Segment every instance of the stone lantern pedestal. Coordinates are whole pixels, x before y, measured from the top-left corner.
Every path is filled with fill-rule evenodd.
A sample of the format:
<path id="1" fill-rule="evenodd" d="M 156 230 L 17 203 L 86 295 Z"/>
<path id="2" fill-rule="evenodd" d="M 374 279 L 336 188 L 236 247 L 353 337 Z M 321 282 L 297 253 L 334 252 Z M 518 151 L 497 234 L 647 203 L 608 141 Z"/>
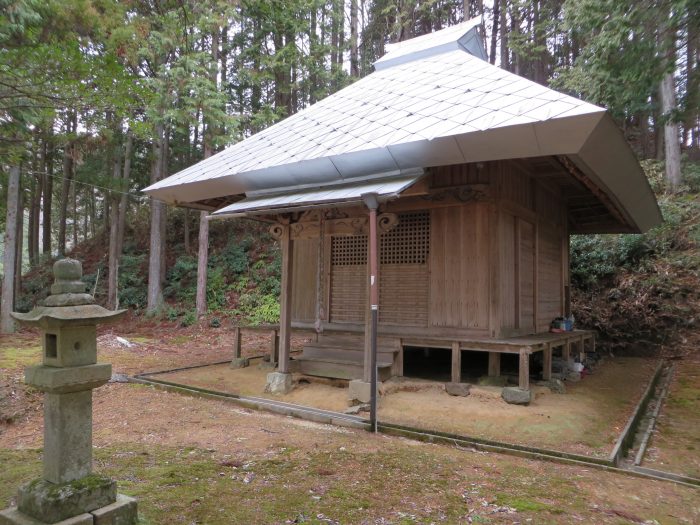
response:
<path id="1" fill-rule="evenodd" d="M 39 327 L 42 333 L 42 364 L 25 369 L 25 382 L 45 392 L 44 415 L 43 477 L 30 482 L 18 489 L 17 506 L 0 512 L 0 525 L 36 525 L 49 524 L 72 525 L 131 525 L 137 522 L 137 505 L 135 499 L 116 494 L 116 483 L 109 478 L 92 473 L 92 390 L 106 383 L 111 377 L 111 364 L 97 364 L 96 324 L 115 320 L 123 315 L 126 311 L 109 311 L 94 303 L 94 298 L 85 292 L 85 284 L 81 281 L 82 269 L 80 262 L 64 258 L 54 264 L 55 281 L 51 288 L 51 295 L 39 306 L 27 314 L 13 313 L 13 317 L 23 324 Z"/>

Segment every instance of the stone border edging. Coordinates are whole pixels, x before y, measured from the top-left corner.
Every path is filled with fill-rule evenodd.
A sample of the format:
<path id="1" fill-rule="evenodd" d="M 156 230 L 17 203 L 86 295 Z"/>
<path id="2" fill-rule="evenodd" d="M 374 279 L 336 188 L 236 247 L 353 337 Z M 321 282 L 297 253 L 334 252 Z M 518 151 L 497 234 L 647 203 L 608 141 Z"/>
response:
<path id="1" fill-rule="evenodd" d="M 170 390 L 189 395 L 229 401 L 250 409 L 259 410 L 264 410 L 283 415 L 295 417 L 316 422 L 362 429 L 368 429 L 369 425 L 363 418 L 331 411 L 327 411 L 310 407 L 277 401 L 264 398 L 251 397 L 221 392 L 155 379 L 147 379 L 140 375 L 129 378 L 130 382 L 152 386 L 166 390 Z"/>
<path id="2" fill-rule="evenodd" d="M 669 481 L 697 488 L 700 484 L 700 480 L 666 472 L 641 467 L 621 468 L 613 462 L 613 453 L 607 458 L 599 458 L 564 452 L 457 435 L 435 431 L 429 431 L 388 423 L 379 423 L 378 431 L 385 434 L 426 442 L 468 447 L 478 450 L 500 453 L 531 459 L 596 468 L 607 471 L 663 481 Z M 176 371 L 176 369 L 129 376 L 129 381 L 183 394 L 232 402 L 249 409 L 271 412 L 324 424 L 329 424 L 365 430 L 370 430 L 369 420 L 357 416 L 274 400 L 220 392 L 147 377 Z M 649 402 L 649 394 L 658 381 L 663 362 L 660 362 L 650 383 L 625 428 L 628 435 L 641 405 Z M 619 453 L 624 436 L 621 435 L 613 452 Z M 182 368 L 177 370 L 183 370 L 214 365 L 210 364 Z"/>
<path id="3" fill-rule="evenodd" d="M 662 359 L 658 364 L 652 378 L 619 437 L 609 457 L 609 461 L 615 466 L 619 466 L 621 460 L 627 453 L 632 444 L 638 426 L 658 383 L 665 363 Z"/>
<path id="4" fill-rule="evenodd" d="M 700 487 L 700 478 L 696 478 L 679 474 L 663 471 L 635 465 L 631 467 L 631 471 L 632 471 L 649 476 L 653 476 L 661 479 L 673 481 L 682 484 L 692 486 L 696 488 Z"/>
<path id="5" fill-rule="evenodd" d="M 652 433 L 655 427 L 662 405 L 668 393 L 673 374 L 676 365 L 672 364 L 667 368 L 667 374 L 656 404 L 653 411 L 634 460 L 634 466 L 637 467 L 641 466 Z"/>

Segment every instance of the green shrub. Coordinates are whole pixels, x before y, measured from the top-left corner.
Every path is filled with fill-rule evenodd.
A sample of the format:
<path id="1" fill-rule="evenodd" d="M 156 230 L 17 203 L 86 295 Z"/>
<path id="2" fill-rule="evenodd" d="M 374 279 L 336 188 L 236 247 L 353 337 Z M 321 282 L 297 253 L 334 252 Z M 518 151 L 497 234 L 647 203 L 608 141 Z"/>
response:
<path id="1" fill-rule="evenodd" d="M 168 271 L 166 275 L 166 283 L 164 289 L 164 296 L 175 300 L 178 302 L 193 305 L 196 293 L 197 269 L 197 259 L 190 255 L 182 255 L 176 259 L 175 263 Z"/>
<path id="2" fill-rule="evenodd" d="M 166 311 L 165 316 L 168 321 L 176 321 L 179 316 L 180 316 L 180 312 L 175 308 L 171 307 L 168 307 Z"/>
<path id="3" fill-rule="evenodd" d="M 246 272 L 249 265 L 248 252 L 251 242 L 236 242 L 229 240 L 224 250 L 215 255 L 210 258 L 210 267 L 220 267 L 229 274 L 240 274 Z"/>
<path id="4" fill-rule="evenodd" d="M 692 193 L 700 193 L 700 163 L 695 163 L 687 162 L 684 167 L 684 175 L 683 180 L 684 184 L 688 189 Z"/>
<path id="5" fill-rule="evenodd" d="M 273 324 L 279 322 L 280 308 L 278 297 L 270 294 L 261 294 L 256 292 L 252 292 L 241 296 L 239 303 L 239 308 L 238 313 L 244 318 L 245 322 L 255 325 L 264 324 Z"/>
<path id="6" fill-rule="evenodd" d="M 188 310 L 182 317 L 180 324 L 181 327 L 187 327 L 192 325 L 196 323 L 198 318 L 195 310 Z"/>
<path id="7" fill-rule="evenodd" d="M 239 276 L 233 284 L 231 288 L 237 293 L 242 293 L 249 287 L 250 279 L 246 276 Z"/>
<path id="8" fill-rule="evenodd" d="M 209 327 L 216 328 L 222 327 L 221 326 L 221 320 L 217 317 L 213 317 L 209 322 Z"/>
<path id="9" fill-rule="evenodd" d="M 120 306 L 124 308 L 133 308 L 138 309 L 143 308 L 146 304 L 147 293 L 146 272 L 144 272 L 144 267 L 147 254 L 134 255 L 124 254 L 121 259 L 118 278 L 119 284 L 119 298 Z"/>
<path id="10" fill-rule="evenodd" d="M 209 310 L 219 310 L 226 306 L 226 294 L 228 287 L 224 275 L 224 270 L 220 267 L 213 268 L 209 268 L 207 278 L 207 305 Z"/>

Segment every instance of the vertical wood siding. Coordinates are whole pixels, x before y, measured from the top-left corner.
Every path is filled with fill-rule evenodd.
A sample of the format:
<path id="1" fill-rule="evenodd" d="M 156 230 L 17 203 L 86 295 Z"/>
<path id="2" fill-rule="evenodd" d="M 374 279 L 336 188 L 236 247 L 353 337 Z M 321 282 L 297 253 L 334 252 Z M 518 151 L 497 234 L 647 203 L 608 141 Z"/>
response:
<path id="1" fill-rule="evenodd" d="M 519 328 L 535 330 L 534 309 L 534 292 L 535 248 L 534 235 L 535 229 L 533 224 L 525 220 L 519 219 L 520 223 L 519 231 L 520 235 L 520 260 L 519 269 L 520 291 L 520 299 L 519 303 L 520 311 Z"/>
<path id="2" fill-rule="evenodd" d="M 539 230 L 538 279 L 539 287 L 537 331 L 546 331 L 552 319 L 562 314 L 561 310 L 563 289 L 562 282 L 562 246 L 561 235 L 558 230 L 546 224 L 539 224 Z"/>
<path id="3" fill-rule="evenodd" d="M 489 253 L 488 208 L 486 204 L 473 204 L 433 209 L 431 213 L 430 298 L 429 318 L 431 326 L 438 326 L 480 329 L 488 329 L 489 271 L 488 263 Z"/>
<path id="4" fill-rule="evenodd" d="M 292 307 L 292 319 L 296 321 L 314 321 L 316 317 L 317 278 L 318 256 L 318 239 L 303 239 L 294 241 L 293 265 L 292 274 L 293 278 Z"/>

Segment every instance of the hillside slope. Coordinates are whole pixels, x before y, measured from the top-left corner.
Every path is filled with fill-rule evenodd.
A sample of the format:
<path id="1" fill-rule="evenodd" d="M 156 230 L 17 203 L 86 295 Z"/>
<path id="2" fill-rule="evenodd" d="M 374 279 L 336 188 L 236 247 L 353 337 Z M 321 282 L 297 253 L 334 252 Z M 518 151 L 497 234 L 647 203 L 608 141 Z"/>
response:
<path id="1" fill-rule="evenodd" d="M 604 347 L 614 352 L 641 355 L 681 356 L 693 351 L 700 337 L 700 164 L 685 165 L 685 184 L 682 191 L 673 195 L 662 195 L 662 166 L 648 161 L 644 166 L 653 187 L 657 190 L 659 202 L 664 218 L 663 224 L 642 235 L 596 235 L 571 237 L 572 308 L 578 326 L 597 330 Z"/>

